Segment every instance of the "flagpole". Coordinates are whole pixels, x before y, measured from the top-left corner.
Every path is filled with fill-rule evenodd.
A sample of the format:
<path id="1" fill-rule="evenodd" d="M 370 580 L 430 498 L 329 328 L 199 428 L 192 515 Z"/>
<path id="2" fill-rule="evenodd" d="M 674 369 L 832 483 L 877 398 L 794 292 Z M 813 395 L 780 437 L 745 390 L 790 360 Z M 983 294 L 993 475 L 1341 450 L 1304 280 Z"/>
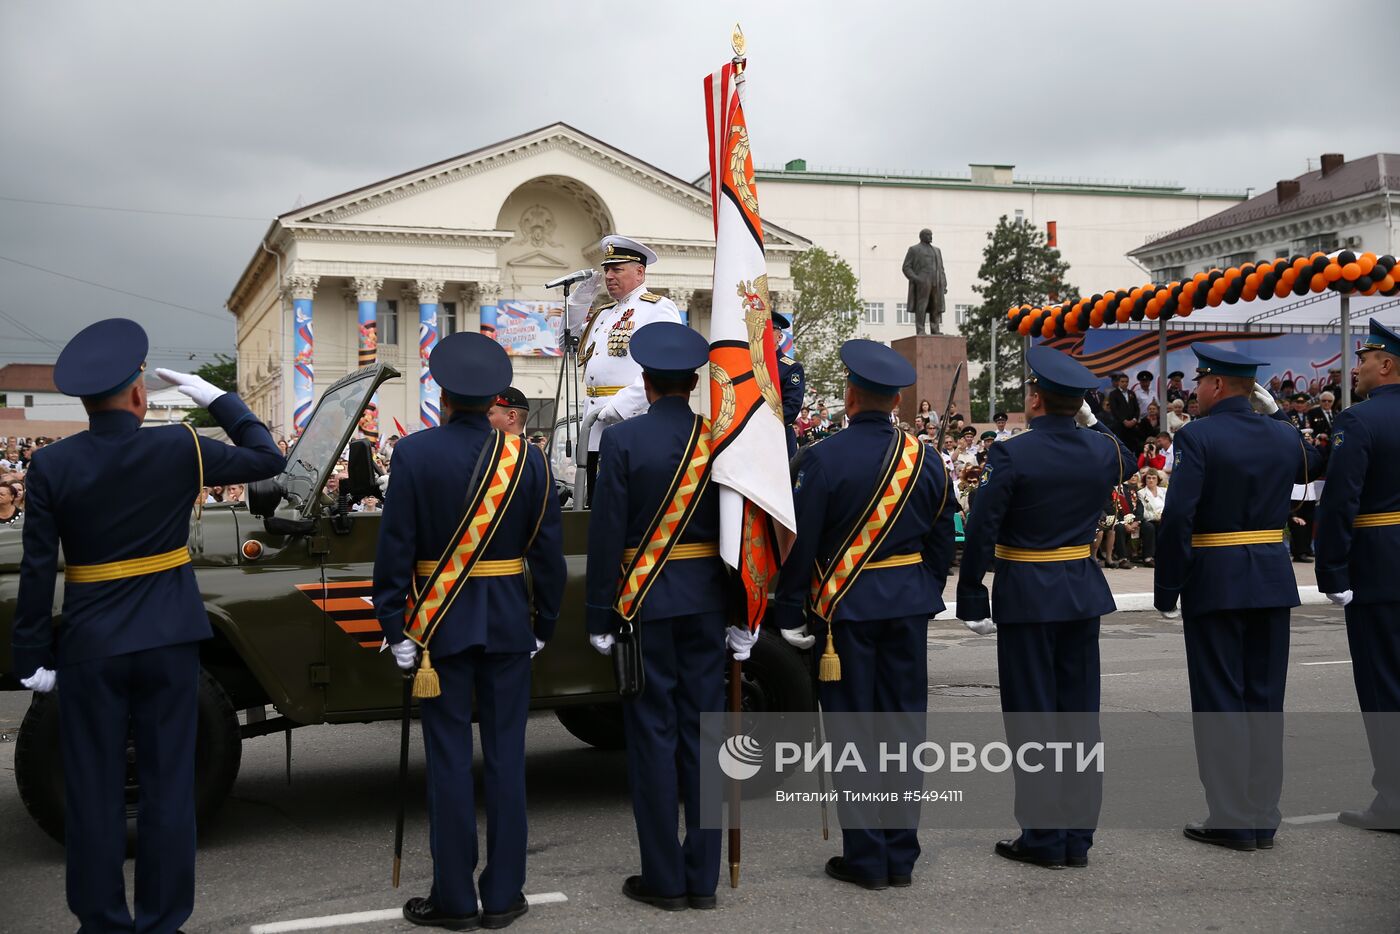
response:
<path id="1" fill-rule="evenodd" d="M 728 799 L 729 823 L 727 846 L 731 888 L 737 888 L 739 883 L 741 859 L 741 831 L 740 826 L 741 794 L 738 782 L 731 779 Z M 738 735 L 742 728 L 742 662 L 731 655 L 728 676 L 729 688 L 727 705 L 730 716 L 731 735 Z M 735 77 L 735 92 L 742 107 L 744 96 L 744 75 L 746 43 L 740 27 L 736 22 L 731 38 L 731 45 L 734 53 L 732 64 Z M 748 628 L 748 615 L 745 611 L 740 613 L 739 625 Z M 711 178 L 711 188 L 717 191 L 718 180 Z"/>

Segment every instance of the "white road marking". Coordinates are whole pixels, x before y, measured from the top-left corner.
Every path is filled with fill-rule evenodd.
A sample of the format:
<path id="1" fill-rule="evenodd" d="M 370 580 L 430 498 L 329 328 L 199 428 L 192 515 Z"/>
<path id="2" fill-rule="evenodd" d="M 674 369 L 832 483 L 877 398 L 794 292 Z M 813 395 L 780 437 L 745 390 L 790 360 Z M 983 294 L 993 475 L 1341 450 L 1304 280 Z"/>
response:
<path id="1" fill-rule="evenodd" d="M 1313 666 L 1336 665 L 1341 665 L 1352 664 L 1352 660 L 1346 660 L 1325 661 L 1311 662 L 1304 662 L 1298 663 L 1302 666 Z"/>
<path id="2" fill-rule="evenodd" d="M 1318 814 L 1291 817 L 1286 817 L 1282 819 L 1284 823 L 1297 825 L 1328 822 L 1335 821 L 1338 816 L 1337 812 Z"/>
<path id="3" fill-rule="evenodd" d="M 1100 677 L 1113 677 L 1139 675 L 1142 672 L 1118 672 L 1116 673 L 1102 673 Z"/>
<path id="4" fill-rule="evenodd" d="M 349 913 L 258 924 L 250 927 L 250 934 L 281 934 L 285 932 L 305 931 L 332 928 L 398 919 L 403 917 L 402 908 L 393 908 Z M 532 906 L 567 902 L 567 897 L 562 891 L 526 895 L 527 903 Z"/>

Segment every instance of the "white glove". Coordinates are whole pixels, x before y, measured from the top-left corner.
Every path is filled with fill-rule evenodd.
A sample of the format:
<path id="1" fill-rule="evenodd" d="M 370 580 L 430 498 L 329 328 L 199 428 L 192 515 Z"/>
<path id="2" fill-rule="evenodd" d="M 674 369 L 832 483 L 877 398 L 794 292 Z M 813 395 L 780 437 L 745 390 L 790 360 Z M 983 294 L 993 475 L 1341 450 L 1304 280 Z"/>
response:
<path id="1" fill-rule="evenodd" d="M 390 476 L 387 472 L 377 476 L 374 481 L 379 490 L 381 495 L 386 494 L 388 485 L 389 485 Z"/>
<path id="2" fill-rule="evenodd" d="M 792 629 L 781 629 L 780 633 L 784 640 L 796 648 L 803 650 L 810 649 L 815 643 L 815 637 L 809 634 L 806 624 Z"/>
<path id="3" fill-rule="evenodd" d="M 571 331 L 579 331 L 582 327 L 592 303 L 603 280 L 602 274 L 595 269 L 570 292 L 566 312 L 566 324 Z"/>
<path id="4" fill-rule="evenodd" d="M 1353 599 L 1353 591 L 1349 589 L 1338 593 L 1330 593 L 1326 594 L 1327 599 L 1337 606 L 1344 607 L 1348 605 Z"/>
<path id="5" fill-rule="evenodd" d="M 758 638 L 758 632 L 749 630 L 743 627 L 729 626 L 726 633 L 726 642 L 733 654 L 733 658 L 740 661 L 748 659 L 752 648 Z"/>
<path id="6" fill-rule="evenodd" d="M 1278 411 L 1279 406 L 1270 393 L 1263 387 L 1256 384 L 1251 392 L 1250 401 L 1251 408 L 1258 414 L 1271 415 Z"/>
<path id="7" fill-rule="evenodd" d="M 1165 611 L 1159 610 L 1159 613 L 1162 618 L 1166 620 L 1175 620 L 1180 619 L 1181 613 L 1179 609 L 1171 609 L 1173 610 Z"/>
<path id="8" fill-rule="evenodd" d="M 610 655 L 615 641 L 613 634 L 604 634 L 589 634 L 589 641 L 595 650 L 604 655 Z"/>
<path id="9" fill-rule="evenodd" d="M 545 646 L 545 642 L 536 638 L 535 640 L 536 648 L 529 654 L 532 660 Z"/>
<path id="10" fill-rule="evenodd" d="M 389 646 L 399 668 L 405 671 L 412 670 L 415 666 L 417 658 L 417 646 L 410 640 L 406 639 Z"/>
<path id="11" fill-rule="evenodd" d="M 596 420 L 597 424 L 605 426 L 610 426 L 619 423 L 624 420 L 621 415 L 613 405 L 609 404 L 599 410 Z"/>
<path id="12" fill-rule="evenodd" d="M 1075 421 L 1080 427 L 1089 428 L 1095 425 L 1098 421 L 1097 417 L 1091 409 L 1087 400 L 1082 403 L 1080 408 L 1074 417 Z"/>
<path id="13" fill-rule="evenodd" d="M 989 619 L 983 619 L 979 620 L 964 621 L 965 626 L 974 633 L 980 635 L 989 635 L 997 632 L 997 627 L 993 621 Z"/>
<path id="14" fill-rule="evenodd" d="M 50 692 L 56 687 L 56 672 L 40 666 L 30 677 L 21 680 L 21 686 L 41 694 Z"/>
<path id="15" fill-rule="evenodd" d="M 196 375 L 182 373 L 158 367 L 154 373 L 161 379 L 178 387 L 178 391 L 192 399 L 198 406 L 206 408 L 226 392 Z"/>

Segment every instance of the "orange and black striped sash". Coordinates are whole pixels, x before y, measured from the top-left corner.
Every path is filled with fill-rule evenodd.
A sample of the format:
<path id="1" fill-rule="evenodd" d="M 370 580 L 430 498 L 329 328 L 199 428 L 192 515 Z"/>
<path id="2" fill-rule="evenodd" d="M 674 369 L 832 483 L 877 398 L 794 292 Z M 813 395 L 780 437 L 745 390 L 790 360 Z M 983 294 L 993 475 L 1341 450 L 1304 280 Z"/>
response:
<path id="1" fill-rule="evenodd" d="M 490 542 L 518 487 L 526 448 L 522 437 L 494 430 L 485 443 L 493 446 L 486 461 L 487 467 L 448 549 L 438 561 L 423 587 L 409 605 L 409 622 L 404 634 L 418 645 L 426 648 L 438 622 L 450 607 Z"/>
<path id="2" fill-rule="evenodd" d="M 839 603 L 862 571 L 871 564 L 870 559 L 895 523 L 910 495 L 923 463 L 924 444 L 906 433 L 884 471 L 883 480 L 872 501 L 862 514 L 865 518 L 852 530 L 836 557 L 823 572 L 814 573 L 808 601 L 808 610 L 829 623 Z"/>
<path id="3" fill-rule="evenodd" d="M 635 618 L 651 586 L 674 551 L 691 518 L 709 481 L 712 444 L 709 421 L 696 415 L 689 442 L 687 456 L 681 460 L 674 478 L 643 540 L 645 544 L 636 550 L 622 571 L 622 582 L 615 606 L 616 611 L 627 621 Z"/>

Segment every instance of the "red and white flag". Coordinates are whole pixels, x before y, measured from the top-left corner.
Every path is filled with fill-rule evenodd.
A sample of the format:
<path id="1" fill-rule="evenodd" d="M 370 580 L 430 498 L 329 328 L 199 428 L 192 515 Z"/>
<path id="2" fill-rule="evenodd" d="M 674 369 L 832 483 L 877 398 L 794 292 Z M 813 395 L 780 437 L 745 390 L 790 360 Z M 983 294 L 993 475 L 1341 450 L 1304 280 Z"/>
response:
<path id="1" fill-rule="evenodd" d="M 742 64 L 729 63 L 704 80 L 710 147 L 710 172 L 716 241 L 710 340 L 710 416 L 713 445 L 711 476 L 720 486 L 721 521 L 720 552 L 726 562 L 738 570 L 746 589 L 749 629 L 756 630 L 763 619 L 769 585 L 780 563 L 778 539 L 773 524 L 795 533 L 795 515 L 789 473 L 762 228 L 742 99 Z"/>

